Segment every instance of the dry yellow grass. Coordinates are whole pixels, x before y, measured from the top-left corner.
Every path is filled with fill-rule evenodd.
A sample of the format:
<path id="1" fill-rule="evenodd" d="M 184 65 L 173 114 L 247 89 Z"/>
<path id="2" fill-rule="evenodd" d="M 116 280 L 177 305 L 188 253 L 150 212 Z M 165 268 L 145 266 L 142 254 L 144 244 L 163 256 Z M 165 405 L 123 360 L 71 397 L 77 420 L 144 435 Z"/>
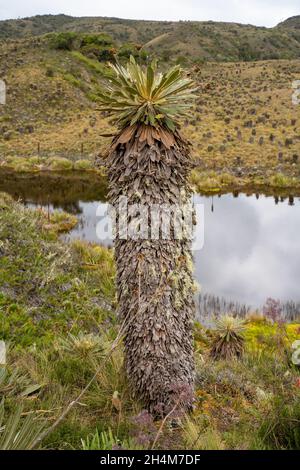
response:
<path id="1" fill-rule="evenodd" d="M 194 75 L 200 86 L 200 95 L 193 117 L 185 130 L 194 146 L 194 153 L 202 170 L 213 170 L 217 173 L 228 173 L 238 177 L 240 181 L 266 182 L 271 175 L 281 173 L 288 177 L 300 177 L 300 105 L 292 104 L 292 82 L 300 77 L 300 60 L 294 61 L 270 61 L 250 63 L 210 64 L 194 69 Z"/>
<path id="2" fill-rule="evenodd" d="M 192 181 L 200 189 L 215 190 L 226 186 L 261 185 L 279 187 L 298 187 L 300 182 L 300 105 L 292 104 L 292 82 L 300 78 L 300 60 L 275 60 L 271 61 L 228 63 L 208 63 L 193 67 L 191 73 L 199 86 L 199 96 L 187 122 L 183 123 L 183 132 L 193 143 L 193 153 L 199 167 L 194 171 Z M 3 43 L 0 47 L 0 56 L 5 57 L 5 62 L 1 63 L 0 71 L 8 84 L 7 105 L 0 107 L 0 163 L 6 161 L 9 156 L 26 157 L 40 155 L 46 158 L 57 156 L 94 161 L 95 155 L 103 153 L 110 140 L 100 135 L 113 131 L 104 115 L 97 108 L 97 93 L 101 88 L 101 64 L 95 61 L 95 68 L 87 61 L 80 60 L 80 56 L 67 51 L 54 51 L 41 42 L 35 48 L 29 40 L 18 43 Z"/>

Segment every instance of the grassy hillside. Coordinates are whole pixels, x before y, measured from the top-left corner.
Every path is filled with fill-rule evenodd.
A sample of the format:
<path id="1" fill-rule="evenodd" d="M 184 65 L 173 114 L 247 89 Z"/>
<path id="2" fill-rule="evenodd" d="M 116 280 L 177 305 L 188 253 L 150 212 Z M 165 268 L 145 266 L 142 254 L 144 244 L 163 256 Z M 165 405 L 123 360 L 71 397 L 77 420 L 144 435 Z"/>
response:
<path id="1" fill-rule="evenodd" d="M 69 51 L 52 49 L 47 41 L 38 38 L 11 42 L 0 45 L 0 76 L 7 82 L 7 104 L 0 107 L 0 155 L 29 155 L 34 156 L 38 154 L 50 156 L 60 154 L 92 156 L 96 152 L 101 151 L 103 144 L 100 134 L 108 130 L 106 122 L 96 109 L 97 94 L 103 75 L 104 65 L 83 55 L 77 51 Z"/>
<path id="2" fill-rule="evenodd" d="M 290 28 L 299 29 L 300 27 L 300 15 L 298 15 L 289 18 L 278 24 L 278 27 L 283 28 Z"/>
<path id="3" fill-rule="evenodd" d="M 200 166 L 195 175 L 195 182 L 200 178 L 200 188 L 211 187 L 219 188 L 224 184 L 230 183 L 237 185 L 249 182 L 256 185 L 279 187 L 290 186 L 295 188 L 300 182 L 300 104 L 296 105 L 292 103 L 292 82 L 300 76 L 300 60 L 296 61 L 265 61 L 253 63 L 210 64 L 195 70 L 196 80 L 200 86 L 200 96 L 193 115 L 185 131 L 194 145 L 194 152 Z"/>
<path id="4" fill-rule="evenodd" d="M 147 50 L 154 52 L 165 60 L 178 60 L 185 63 L 192 63 L 201 60 L 236 61 L 299 58 L 300 54 L 300 43 L 299 16 L 288 20 L 274 28 L 267 28 L 241 24 L 209 21 L 205 22 L 186 21 L 174 22 L 127 20 L 115 18 L 89 17 L 74 18 L 66 15 L 44 15 L 23 19 L 0 21 L 0 39 L 11 39 L 42 35 L 51 32 L 69 31 L 91 33 L 109 33 L 118 44 L 131 43 L 136 43 L 142 46 Z"/>
<path id="5" fill-rule="evenodd" d="M 126 54 L 133 52 L 116 45 L 107 35 L 94 36 L 80 34 L 73 36 L 54 35 L 3 42 L 0 46 L 0 75 L 7 82 L 7 104 L 0 107 L 0 161 L 22 170 L 38 166 L 72 168 L 74 160 L 80 169 L 92 167 L 96 154 L 103 154 L 110 139 L 103 136 L 113 130 L 106 118 L 97 108 L 98 94 L 101 90 L 103 75 L 107 68 L 105 60 L 99 60 L 99 54 L 116 53 L 120 60 L 126 60 Z M 300 158 L 299 106 L 292 104 L 292 82 L 300 77 L 300 60 L 276 60 L 270 61 L 227 63 L 209 62 L 191 67 L 190 72 L 199 86 L 199 97 L 191 110 L 189 122 L 183 122 L 183 132 L 193 143 L 193 154 L 197 160 L 199 169 L 193 175 L 194 182 L 202 189 L 217 189 L 227 184 L 241 185 L 251 183 L 283 187 L 300 185 Z M 140 50 L 134 48 L 134 52 L 140 60 L 145 60 Z M 96 37 L 97 43 L 85 44 Z M 57 161 L 61 157 L 69 159 Z"/>

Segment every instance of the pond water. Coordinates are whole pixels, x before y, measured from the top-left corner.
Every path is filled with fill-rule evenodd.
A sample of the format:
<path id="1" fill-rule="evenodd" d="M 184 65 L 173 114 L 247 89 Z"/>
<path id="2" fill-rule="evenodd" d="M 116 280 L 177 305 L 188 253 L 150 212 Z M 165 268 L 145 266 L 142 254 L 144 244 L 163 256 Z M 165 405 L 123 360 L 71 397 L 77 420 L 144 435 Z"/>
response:
<path id="1" fill-rule="evenodd" d="M 204 205 L 204 243 L 203 248 L 194 252 L 195 268 L 195 276 L 201 287 L 201 294 L 199 300 L 202 312 L 231 310 L 244 315 L 248 310 L 262 307 L 268 297 L 280 299 L 287 317 L 294 319 L 300 311 L 300 294 L 299 289 L 300 267 L 300 244 L 299 240 L 300 222 L 300 198 L 288 197 L 284 198 L 260 195 L 228 194 L 209 196 L 199 194 L 194 196 L 194 203 Z M 99 243 L 96 232 L 96 226 L 100 219 L 95 213 L 99 205 L 105 205 L 106 184 L 105 180 L 94 175 L 78 174 L 74 177 L 59 174 L 55 175 L 15 176 L 17 175 L 0 175 L 0 191 L 6 191 L 15 198 L 19 198 L 28 206 L 62 209 L 77 215 L 80 223 L 66 236 L 67 240 L 76 238 Z M 201 222 L 195 230 L 201 230 Z M 106 244 L 111 246 L 111 241 L 107 239 Z"/>

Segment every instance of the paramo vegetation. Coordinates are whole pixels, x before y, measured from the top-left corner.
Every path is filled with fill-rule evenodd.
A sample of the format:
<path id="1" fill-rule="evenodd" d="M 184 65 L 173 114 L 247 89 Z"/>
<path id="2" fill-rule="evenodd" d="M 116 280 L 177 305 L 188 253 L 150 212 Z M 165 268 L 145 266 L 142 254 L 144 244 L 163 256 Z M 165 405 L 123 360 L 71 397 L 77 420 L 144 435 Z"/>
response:
<path id="1" fill-rule="evenodd" d="M 244 351 L 239 360 L 211 359 L 211 349 L 224 330 L 212 328 L 208 329 L 196 323 L 194 327 L 194 346 L 196 365 L 196 399 L 191 416 L 174 411 L 171 419 L 177 421 L 177 426 L 164 425 L 162 433 L 157 436 L 161 421 L 155 422 L 140 402 L 133 399 L 124 373 L 122 345 L 116 338 L 118 334 L 115 313 L 115 269 L 111 250 L 79 242 L 67 245 L 57 238 L 57 229 L 49 224 L 46 213 L 28 209 L 1 194 L 0 199 L 1 280 L 0 319 L 7 348 L 7 366 L 0 366 L 1 426 L 7 426 L 7 432 L 0 435 L 0 448 L 29 448 L 33 445 L 45 449 L 110 449 L 114 448 L 139 449 L 160 448 L 167 449 L 299 449 L 300 395 L 299 366 L 294 365 L 291 359 L 292 350 L 291 345 L 299 336 L 300 324 L 277 323 L 257 315 L 247 318 L 242 331 Z M 47 430 L 56 422 L 70 403 L 76 399 L 92 378 L 92 382 L 80 400 L 48 435 Z M 19 439 L 14 439 L 19 429 L 24 430 Z M 38 440 L 45 431 L 44 439 Z"/>
<path id="2" fill-rule="evenodd" d="M 117 238 L 113 249 L 81 241 L 67 242 L 62 236 L 78 223 L 76 216 L 63 212 L 28 208 L 0 192 L 0 305 L 1 347 L 6 347 L 6 360 L 0 366 L 0 449 L 300 449 L 300 373 L 296 340 L 300 339 L 300 325 L 296 322 L 286 324 L 274 299 L 269 299 L 262 313 L 250 312 L 245 319 L 237 319 L 229 311 L 206 327 L 195 320 L 194 286 L 189 238 L 164 240 L 125 240 Z M 55 172 L 84 172 L 90 186 L 98 173 L 106 178 L 109 188 L 108 199 L 113 206 L 124 195 L 133 203 L 175 203 L 181 207 L 198 188 L 208 193 L 247 188 L 300 192 L 299 127 L 299 107 L 292 102 L 293 82 L 300 77 L 298 16 L 269 29 L 225 23 L 145 22 L 46 15 L 21 20 L 1 22 L 0 43 L 0 73 L 7 85 L 6 105 L 0 107 L 0 164 L 8 173 Z"/>

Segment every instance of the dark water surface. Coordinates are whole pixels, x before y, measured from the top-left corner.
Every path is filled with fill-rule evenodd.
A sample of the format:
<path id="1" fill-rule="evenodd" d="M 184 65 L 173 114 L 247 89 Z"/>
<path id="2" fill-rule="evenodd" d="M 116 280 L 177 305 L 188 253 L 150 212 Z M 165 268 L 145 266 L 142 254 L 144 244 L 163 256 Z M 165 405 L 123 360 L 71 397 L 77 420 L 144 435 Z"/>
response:
<path id="1" fill-rule="evenodd" d="M 220 309 L 240 310 L 243 315 L 247 310 L 246 306 L 261 307 L 268 297 L 279 299 L 284 303 L 288 316 L 293 317 L 292 312 L 300 311 L 300 293 L 299 289 L 300 271 L 300 198 L 287 197 L 283 198 L 261 195 L 229 194 L 212 196 L 194 195 L 195 204 L 204 204 L 204 247 L 194 252 L 195 266 L 195 277 L 202 288 L 200 300 L 203 309 L 213 310 Z M 105 205 L 106 185 L 105 179 L 93 174 L 76 173 L 76 175 L 65 174 L 47 175 L 26 175 L 0 174 L 0 191 L 4 191 L 21 200 L 27 205 L 68 211 L 78 216 L 80 222 L 66 237 L 72 239 L 76 238 L 99 243 L 96 232 L 96 226 L 100 219 L 95 215 L 99 204 Z M 202 230 L 200 223 L 196 230 Z M 112 245 L 108 239 L 105 244 Z"/>

